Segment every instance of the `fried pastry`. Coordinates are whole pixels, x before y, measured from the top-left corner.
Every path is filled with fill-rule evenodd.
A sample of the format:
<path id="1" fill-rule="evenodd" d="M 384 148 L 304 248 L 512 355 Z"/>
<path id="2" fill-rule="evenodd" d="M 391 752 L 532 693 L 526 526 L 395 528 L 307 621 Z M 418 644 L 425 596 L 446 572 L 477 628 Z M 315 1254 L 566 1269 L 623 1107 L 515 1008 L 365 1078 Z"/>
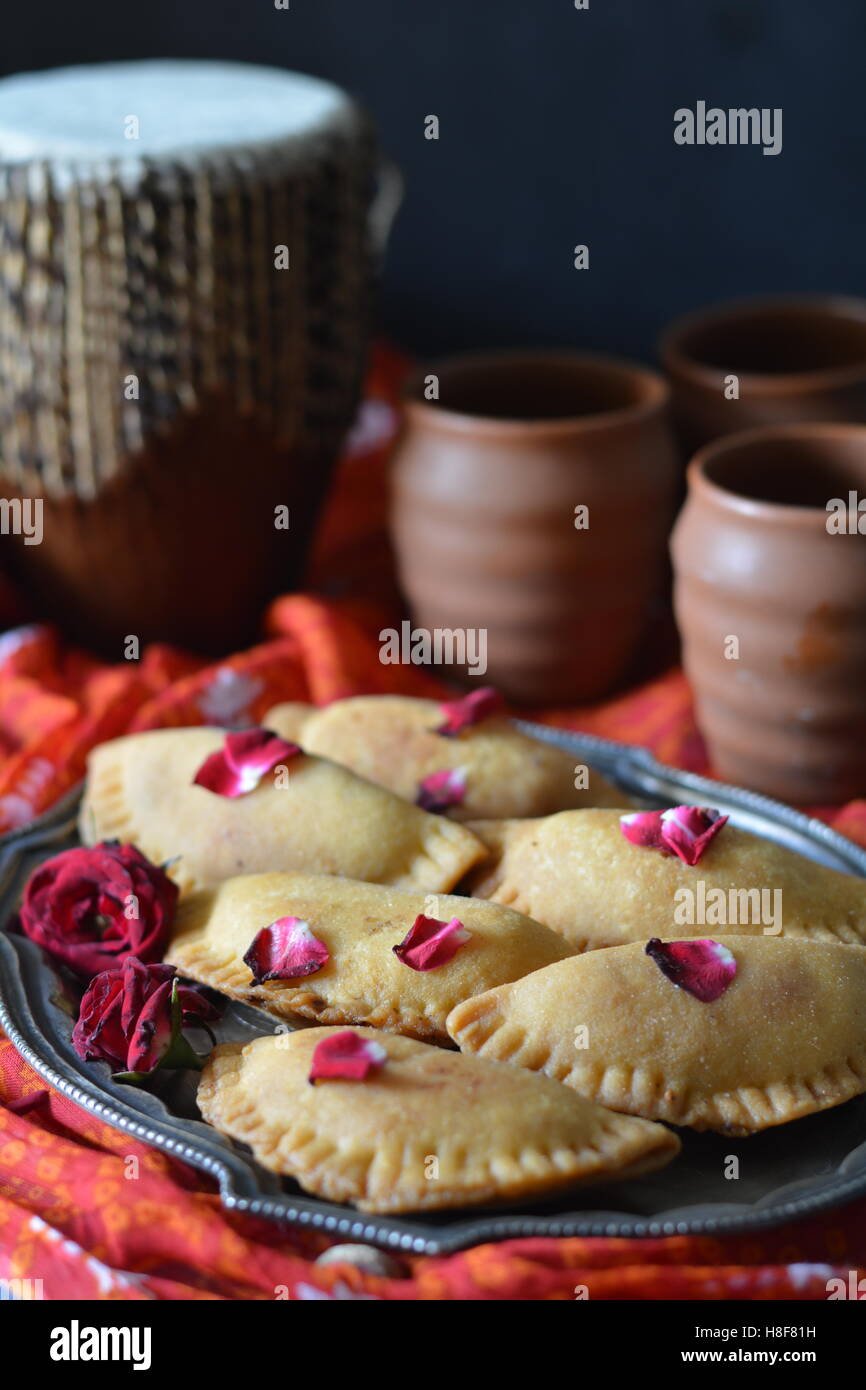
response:
<path id="1" fill-rule="evenodd" d="M 263 725 L 277 733 L 284 738 L 298 743 L 304 746 L 301 736 L 305 725 L 312 715 L 316 714 L 316 706 L 302 702 L 283 702 L 272 708 L 263 721 Z"/>
<path id="2" fill-rule="evenodd" d="M 680 1125 L 744 1135 L 840 1104 L 866 1089 L 866 948 L 799 939 L 726 936 L 715 954 L 730 955 L 729 977 L 709 1003 L 672 979 L 641 942 L 575 956 L 458 1005 L 448 1019 L 448 1031 L 464 1052 L 538 1071 L 615 1110 Z"/>
<path id="3" fill-rule="evenodd" d="M 190 896 L 179 907 L 166 960 L 186 976 L 282 1017 L 300 1016 L 329 1024 L 366 1024 L 423 1039 L 448 1043 L 445 1020 L 451 1009 L 462 1000 L 566 957 L 570 952 L 561 938 L 541 925 L 496 904 L 442 895 L 433 897 L 336 877 L 273 873 L 231 878 L 212 890 Z M 286 918 L 300 920 L 323 951 L 294 954 L 287 967 L 311 972 L 257 981 L 245 958 L 258 934 L 273 923 Z M 394 952 L 420 917 L 437 919 L 440 926 L 456 919 L 467 935 L 442 964 L 404 961 Z"/>
<path id="4" fill-rule="evenodd" d="M 491 857 L 470 874 L 466 886 L 473 895 L 499 902 L 534 918 L 561 934 L 576 952 L 661 937 L 713 936 L 730 932 L 743 935 L 787 936 L 861 944 L 866 940 L 866 881 L 829 868 L 727 823 L 693 866 L 674 856 L 628 842 L 620 828 L 621 811 L 588 808 L 527 821 L 471 822 L 469 827 L 487 844 Z"/>
<path id="5" fill-rule="evenodd" d="M 382 695 L 347 698 L 318 710 L 293 703 L 275 706 L 263 722 L 285 737 L 296 738 L 307 751 L 333 759 L 409 801 L 416 802 L 428 778 L 451 771 L 460 774 L 460 795 L 447 804 L 448 817 L 462 821 L 479 818 L 540 816 L 569 807 L 623 805 L 623 797 L 595 770 L 587 769 L 588 785 L 576 787 L 575 756 L 521 733 L 509 719 L 494 713 L 448 737 L 436 732 L 444 723 L 443 706 L 432 700 Z"/>
<path id="6" fill-rule="evenodd" d="M 679 1152 L 679 1139 L 665 1127 L 611 1113 L 549 1080 L 394 1035 L 361 1028 L 359 1040 L 369 1038 L 382 1061 L 362 1078 L 309 1081 L 315 1053 L 339 1028 L 309 1028 L 285 1035 L 217 1046 L 206 1065 L 199 1085 L 198 1102 L 203 1116 L 220 1131 L 249 1145 L 263 1167 L 296 1179 L 306 1191 L 336 1202 L 349 1202 L 366 1212 L 424 1211 L 539 1198 L 587 1183 L 630 1177 L 662 1166 Z"/>
<path id="7" fill-rule="evenodd" d="M 288 762 L 284 778 L 266 777 L 248 794 L 230 798 L 193 783 L 204 762 L 224 746 L 225 732 L 211 727 L 154 731 L 127 736 L 98 746 L 91 754 L 80 822 L 81 837 L 87 845 L 109 838 L 131 841 L 154 862 L 169 861 L 171 875 L 185 894 L 245 872 L 295 870 L 344 876 L 434 892 L 447 891 L 486 851 L 466 828 L 421 810 L 326 759 L 298 753 Z"/>

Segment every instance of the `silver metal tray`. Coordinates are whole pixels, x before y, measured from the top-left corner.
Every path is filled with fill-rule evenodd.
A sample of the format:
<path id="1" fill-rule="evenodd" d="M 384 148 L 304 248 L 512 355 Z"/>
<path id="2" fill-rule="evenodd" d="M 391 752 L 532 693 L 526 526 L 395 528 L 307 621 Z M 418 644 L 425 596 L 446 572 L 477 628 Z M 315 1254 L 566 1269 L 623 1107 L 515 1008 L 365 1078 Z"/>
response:
<path id="1" fill-rule="evenodd" d="M 33 943 L 0 929 L 0 1025 L 29 1063 L 46 1081 L 109 1123 L 213 1176 L 225 1206 L 271 1220 L 312 1226 L 342 1237 L 415 1253 L 441 1254 L 481 1242 L 522 1236 L 715 1234 L 751 1231 L 812 1214 L 866 1194 L 866 1096 L 821 1114 L 743 1140 L 685 1131 L 683 1153 L 668 1169 L 638 1180 L 572 1194 L 553 1203 L 510 1211 L 468 1210 L 403 1218 L 372 1217 L 308 1196 L 259 1167 L 244 1147 L 230 1142 L 196 1117 L 194 1075 L 177 1071 L 157 1075 L 152 1092 L 112 1081 L 105 1063 L 83 1063 L 70 1047 L 71 1019 L 54 1001 L 58 985 L 53 970 Z M 820 823 L 764 797 L 659 765 L 646 750 L 524 723 L 523 729 L 572 753 L 576 763 L 591 763 L 631 795 L 652 806 L 682 802 L 717 806 L 737 824 L 839 870 L 866 876 L 866 852 Z M 25 879 L 36 863 L 75 843 L 76 792 L 39 821 L 0 840 L 0 923 L 6 924 L 14 912 Z M 221 1040 L 246 1038 L 272 1031 L 273 1021 L 250 1007 L 231 1005 L 217 1032 Z M 740 1176 L 735 1182 L 724 1177 L 727 1156 L 738 1155 Z"/>

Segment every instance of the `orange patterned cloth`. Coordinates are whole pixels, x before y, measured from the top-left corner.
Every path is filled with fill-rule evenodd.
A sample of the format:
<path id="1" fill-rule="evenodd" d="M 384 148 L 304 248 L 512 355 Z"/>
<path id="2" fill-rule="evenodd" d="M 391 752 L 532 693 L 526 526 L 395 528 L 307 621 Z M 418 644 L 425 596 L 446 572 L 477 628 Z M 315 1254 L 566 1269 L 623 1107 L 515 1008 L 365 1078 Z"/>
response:
<path id="1" fill-rule="evenodd" d="M 190 1169 L 108 1127 L 44 1085 L 7 1042 L 0 1042 L 0 1279 L 42 1282 L 41 1294 L 48 1299 L 293 1299 L 368 1297 L 411 1300 L 660 1299 L 824 1299 L 828 1278 L 848 1279 L 866 1260 L 866 1207 L 862 1204 L 786 1230 L 724 1240 L 683 1237 L 657 1240 L 525 1239 L 483 1246 L 448 1257 L 408 1259 L 403 1279 L 365 1277 L 350 1265 L 315 1267 L 311 1262 L 328 1240 L 291 1228 L 284 1230 L 223 1211 L 210 1183 Z M 26 1114 L 15 1113 L 2 1104 L 23 1099 L 33 1104 Z"/>
<path id="2" fill-rule="evenodd" d="M 824 1299 L 828 1279 L 866 1268 L 866 1203 L 785 1229 L 742 1238 L 637 1240 L 531 1239 L 488 1245 L 446 1258 L 407 1260 L 404 1279 L 373 1279 L 348 1266 L 316 1268 L 311 1261 L 329 1241 L 296 1228 L 278 1228 L 223 1211 L 210 1180 L 100 1122 L 42 1083 L 7 1041 L 0 1040 L 0 1280 L 42 1280 L 41 1293 L 52 1299 L 296 1299 L 369 1297 L 405 1299 Z M 284 596 L 270 605 L 260 644 L 216 664 L 160 644 L 146 649 L 140 661 L 105 665 L 86 653 L 68 649 L 53 630 L 29 618 L 18 599 L 0 583 L 0 616 L 13 625 L 0 639 L 0 831 L 24 825 L 80 780 L 90 747 L 126 731 L 173 725 L 249 722 L 279 700 L 326 701 L 363 692 L 444 695 L 445 687 L 420 668 L 379 663 L 377 633 L 400 615 L 386 528 L 387 448 L 394 430 L 394 389 L 403 364 L 381 349 L 374 360 L 367 403 L 338 475 L 311 561 L 308 594 Z M 673 669 L 600 706 L 531 712 L 538 719 L 647 746 L 663 761 L 698 771 L 706 770 L 706 757 L 693 719 L 689 691 L 682 674 Z M 824 814 L 837 828 L 866 846 L 866 800 Z"/>

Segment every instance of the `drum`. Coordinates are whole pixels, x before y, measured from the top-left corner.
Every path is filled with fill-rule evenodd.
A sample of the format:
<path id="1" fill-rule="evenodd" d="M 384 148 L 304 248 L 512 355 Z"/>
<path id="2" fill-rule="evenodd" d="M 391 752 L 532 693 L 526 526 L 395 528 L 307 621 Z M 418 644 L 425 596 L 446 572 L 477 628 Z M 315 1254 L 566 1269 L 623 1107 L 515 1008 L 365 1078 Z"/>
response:
<path id="1" fill-rule="evenodd" d="M 169 640 L 218 654 L 254 637 L 265 601 L 300 578 L 312 528 L 341 440 L 357 408 L 368 329 L 373 252 L 369 219 L 375 186 L 375 141 L 365 114 L 339 89 L 311 77 L 269 68 L 206 62 L 161 61 L 63 69 L 0 80 L 0 491 L 6 501 L 3 552 L 13 578 L 70 634 L 119 657 L 129 649 L 128 637 Z M 41 527 L 15 527 L 15 517 L 37 513 Z"/>

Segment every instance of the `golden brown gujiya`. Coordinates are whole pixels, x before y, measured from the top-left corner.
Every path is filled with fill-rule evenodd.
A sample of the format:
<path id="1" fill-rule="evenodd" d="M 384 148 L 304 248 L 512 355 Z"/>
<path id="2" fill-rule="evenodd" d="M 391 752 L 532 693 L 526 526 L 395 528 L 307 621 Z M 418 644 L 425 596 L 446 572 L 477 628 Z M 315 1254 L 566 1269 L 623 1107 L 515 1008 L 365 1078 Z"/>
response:
<path id="1" fill-rule="evenodd" d="M 402 1037 L 367 1029 L 355 1030 L 374 1039 L 387 1053 L 385 1064 L 362 1080 L 308 1081 L 314 1049 L 324 1037 L 342 1030 L 312 1027 L 285 1035 L 217 1046 L 206 1065 L 199 1086 L 198 1103 L 203 1116 L 220 1131 L 247 1144 L 263 1167 L 296 1179 L 305 1190 L 335 1202 L 349 1202 L 367 1212 L 424 1211 L 541 1198 L 577 1186 L 638 1175 L 664 1165 L 679 1152 L 679 1139 L 665 1127 L 611 1113 L 552 1081 Z"/>
<path id="2" fill-rule="evenodd" d="M 621 810 L 585 809 L 534 820 L 471 822 L 469 826 L 486 844 L 491 854 L 467 879 L 468 892 L 508 906 L 546 924 L 565 938 L 575 952 L 661 937 L 715 936 L 728 934 L 796 937 L 861 944 L 866 940 L 866 880 L 831 869 L 727 823 L 693 867 L 672 856 L 628 842 L 620 829 Z"/>
<path id="3" fill-rule="evenodd" d="M 568 947 L 555 933 L 521 915 L 491 903 L 443 895 L 433 897 L 335 877 L 273 873 L 231 878 L 212 890 L 190 896 L 179 907 L 166 960 L 186 976 L 282 1017 L 302 1016 L 327 1024 L 367 1024 L 427 1040 L 448 1043 L 445 1018 L 458 1002 L 568 956 Z M 271 979 L 257 985 L 244 957 L 259 931 L 285 916 L 303 920 L 331 958 L 312 974 L 292 979 Z M 470 935 L 451 960 L 423 972 L 406 966 L 393 952 L 421 913 L 443 921 L 458 918 Z"/>
<path id="4" fill-rule="evenodd" d="M 435 731 L 444 722 L 441 706 L 435 701 L 409 697 L 380 695 L 354 697 L 336 701 L 321 709 L 295 703 L 274 706 L 262 722 L 286 738 L 293 738 L 309 751 L 331 759 L 414 803 L 422 780 L 434 773 L 457 769 L 465 771 L 466 783 L 462 801 L 447 808 L 449 818 L 462 821 L 478 818 L 539 816 L 570 807 L 623 804 L 623 796 L 594 769 L 588 769 L 588 785 L 584 787 L 573 755 L 524 734 L 506 717 L 494 714 L 448 738 Z"/>
<path id="5" fill-rule="evenodd" d="M 113 838 L 132 842 L 154 862 L 170 861 L 170 873 L 185 894 L 243 873 L 277 870 L 332 874 L 436 892 L 446 892 L 486 850 L 465 827 L 427 813 L 326 759 L 302 754 L 292 756 L 283 784 L 268 776 L 249 794 L 229 799 L 192 781 L 207 757 L 222 747 L 226 731 L 210 728 L 155 730 L 100 744 L 89 756 L 87 782 L 80 819 L 81 836 L 87 845 Z"/>
<path id="6" fill-rule="evenodd" d="M 720 997 L 707 1004 L 672 982 L 639 943 L 577 955 L 458 1005 L 448 1019 L 448 1031 L 464 1052 L 538 1071 L 615 1110 L 677 1124 L 744 1135 L 837 1105 L 866 1090 L 866 948 L 805 940 L 726 936 L 722 941 L 737 963 L 733 981 Z"/>

